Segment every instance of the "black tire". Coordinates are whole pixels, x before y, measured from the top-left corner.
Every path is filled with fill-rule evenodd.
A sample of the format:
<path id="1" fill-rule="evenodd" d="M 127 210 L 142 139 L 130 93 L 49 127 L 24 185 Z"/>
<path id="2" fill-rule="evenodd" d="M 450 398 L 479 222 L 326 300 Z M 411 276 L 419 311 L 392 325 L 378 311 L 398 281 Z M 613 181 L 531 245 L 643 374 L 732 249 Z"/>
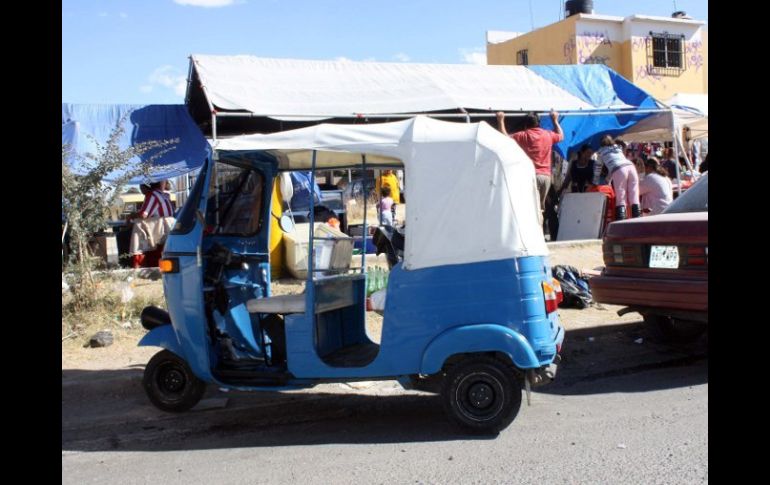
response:
<path id="1" fill-rule="evenodd" d="M 665 315 L 649 314 L 643 315 L 645 325 L 653 338 L 658 341 L 670 343 L 689 343 L 695 341 L 704 333 L 707 328 L 707 324 L 703 323 L 677 319 Z"/>
<path id="2" fill-rule="evenodd" d="M 161 410 L 169 412 L 181 412 L 186 411 L 193 407 L 201 400 L 206 388 L 206 384 L 194 375 L 189 366 L 182 358 L 167 350 L 163 350 L 153 356 L 146 366 L 143 378 L 143 386 L 150 401 Z"/>
<path id="3" fill-rule="evenodd" d="M 509 425 L 519 413 L 522 397 L 522 380 L 514 367 L 493 357 L 477 356 L 467 358 L 451 366 L 446 373 L 442 384 L 441 397 L 445 411 L 450 420 L 463 429 L 475 433 L 498 433 Z"/>

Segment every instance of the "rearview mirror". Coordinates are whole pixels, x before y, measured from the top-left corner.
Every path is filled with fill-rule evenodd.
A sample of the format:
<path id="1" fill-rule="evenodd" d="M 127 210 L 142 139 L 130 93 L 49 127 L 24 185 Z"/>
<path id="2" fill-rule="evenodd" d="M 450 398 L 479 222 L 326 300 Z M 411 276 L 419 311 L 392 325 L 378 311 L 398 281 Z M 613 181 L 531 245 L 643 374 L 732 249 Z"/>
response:
<path id="1" fill-rule="evenodd" d="M 279 221 L 279 225 L 281 229 L 284 233 L 289 233 L 294 231 L 295 227 L 294 221 L 289 215 L 285 214 L 280 217 Z"/>

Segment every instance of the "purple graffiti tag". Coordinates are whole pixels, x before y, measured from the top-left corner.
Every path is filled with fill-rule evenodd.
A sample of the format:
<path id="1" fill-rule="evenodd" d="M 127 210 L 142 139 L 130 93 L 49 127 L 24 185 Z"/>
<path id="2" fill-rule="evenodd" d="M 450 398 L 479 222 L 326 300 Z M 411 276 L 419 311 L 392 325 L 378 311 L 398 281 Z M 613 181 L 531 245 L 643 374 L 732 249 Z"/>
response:
<path id="1" fill-rule="evenodd" d="M 632 47 L 633 51 L 638 51 L 642 49 L 645 49 L 647 44 L 647 37 L 633 37 L 632 42 Z"/>
<path id="2" fill-rule="evenodd" d="M 601 45 L 607 45 L 612 46 L 612 43 L 609 37 L 608 32 L 602 32 L 597 31 L 593 32 L 584 32 L 579 35 L 582 41 L 584 46 L 589 47 L 595 47 Z"/>
<path id="3" fill-rule="evenodd" d="M 592 50 L 584 50 L 582 47 L 579 51 L 578 64 L 602 64 L 607 65 L 608 61 L 610 60 L 610 56 L 598 56 L 592 55 Z"/>
<path id="4" fill-rule="evenodd" d="M 702 50 L 703 44 L 701 41 L 693 41 L 689 42 L 685 42 L 685 49 L 687 54 L 693 54 L 698 53 Z"/>
<path id="5" fill-rule="evenodd" d="M 698 54 L 694 54 L 690 56 L 690 63 L 695 66 L 696 72 L 699 72 L 700 68 L 703 66 L 704 62 L 704 58 L 699 52 Z"/>
<path id="6" fill-rule="evenodd" d="M 648 80 L 653 83 L 659 82 L 663 81 L 662 77 L 651 70 L 649 66 L 638 66 L 636 70 L 636 77 L 640 80 Z"/>
<path id="7" fill-rule="evenodd" d="M 574 38 L 573 38 L 563 44 L 563 51 L 564 57 L 567 62 L 570 62 L 572 58 L 572 55 L 575 51 L 576 46 L 576 42 Z"/>

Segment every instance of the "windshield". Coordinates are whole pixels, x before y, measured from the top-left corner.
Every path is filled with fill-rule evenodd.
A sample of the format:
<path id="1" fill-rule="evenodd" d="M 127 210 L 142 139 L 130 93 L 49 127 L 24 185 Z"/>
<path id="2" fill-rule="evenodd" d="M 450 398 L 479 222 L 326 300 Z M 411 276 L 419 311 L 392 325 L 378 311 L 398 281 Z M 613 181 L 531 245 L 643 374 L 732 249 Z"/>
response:
<path id="1" fill-rule="evenodd" d="M 704 173 L 700 179 L 667 207 L 662 213 L 708 212 L 708 173 Z"/>
<path id="2" fill-rule="evenodd" d="M 213 226 L 213 234 L 241 236 L 250 236 L 256 234 L 261 226 L 261 212 L 264 184 L 264 178 L 260 172 L 247 168 L 239 167 L 221 162 L 217 162 L 214 167 L 214 171 L 210 180 L 206 218 L 207 225 Z"/>

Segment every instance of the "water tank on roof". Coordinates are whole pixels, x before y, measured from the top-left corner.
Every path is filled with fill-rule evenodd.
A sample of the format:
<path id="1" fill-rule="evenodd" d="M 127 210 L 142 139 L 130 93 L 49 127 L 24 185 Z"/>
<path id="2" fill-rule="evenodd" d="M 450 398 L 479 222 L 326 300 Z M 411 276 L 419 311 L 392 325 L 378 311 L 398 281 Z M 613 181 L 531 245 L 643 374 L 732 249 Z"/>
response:
<path id="1" fill-rule="evenodd" d="M 593 0 L 567 0 L 565 6 L 565 18 L 577 14 L 582 13 L 593 14 Z"/>

